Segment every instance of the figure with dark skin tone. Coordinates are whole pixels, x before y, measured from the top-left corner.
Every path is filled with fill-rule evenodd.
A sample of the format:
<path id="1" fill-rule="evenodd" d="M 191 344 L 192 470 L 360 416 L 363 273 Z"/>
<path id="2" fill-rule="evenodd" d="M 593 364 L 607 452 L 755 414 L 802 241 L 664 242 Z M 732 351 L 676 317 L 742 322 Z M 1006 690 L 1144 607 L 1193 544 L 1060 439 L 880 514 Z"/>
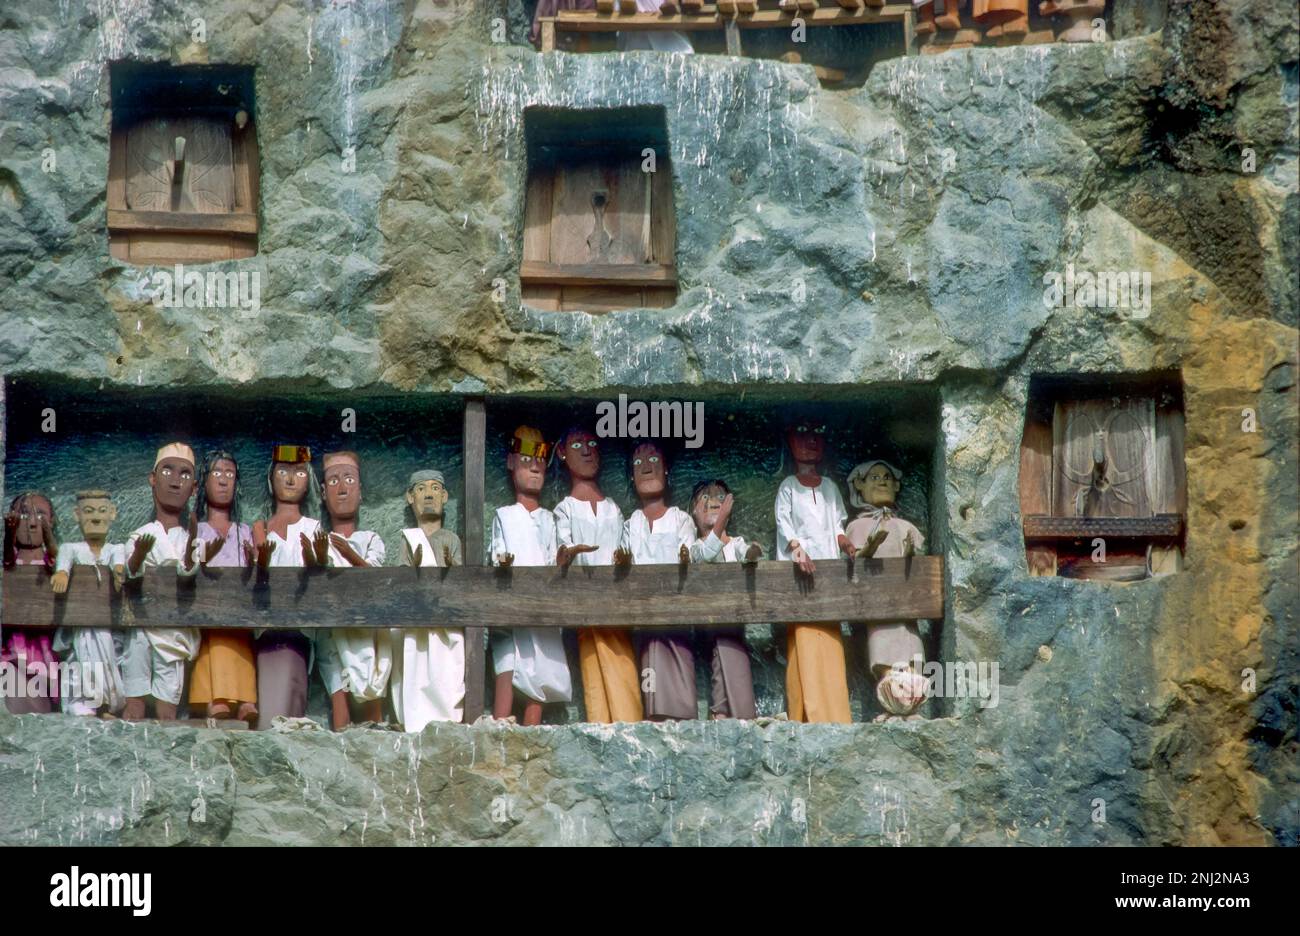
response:
<path id="1" fill-rule="evenodd" d="M 191 576 L 197 572 L 195 542 L 198 518 L 191 516 L 188 526 L 182 526 L 182 518 L 196 489 L 196 473 L 193 451 L 182 443 L 172 443 L 160 449 L 148 478 L 153 497 L 154 519 L 131 534 L 126 545 L 126 572 L 128 578 L 138 578 L 145 568 L 175 567 L 180 576 Z M 127 697 L 123 718 L 139 721 L 146 717 L 148 699 L 153 697 L 155 714 L 159 720 L 174 720 L 181 700 L 185 663 L 197 655 L 200 634 L 192 628 L 133 628 L 126 634 L 122 668 Z"/>
<path id="2" fill-rule="evenodd" d="M 19 565 L 41 564 L 53 572 L 57 558 L 57 545 L 54 534 L 56 523 L 51 502 L 43 493 L 27 492 L 15 498 L 6 514 L 3 550 L 3 562 L 6 569 Z M 30 674 L 37 667 L 45 667 L 47 672 L 57 673 L 57 661 L 52 648 L 53 631 L 45 629 L 7 627 L 4 631 L 3 648 L 0 652 L 0 660 L 17 667 L 21 659 Z M 5 698 L 6 709 L 12 714 L 47 713 L 54 711 L 53 698 L 58 695 L 57 684 L 48 683 L 49 695 Z"/>

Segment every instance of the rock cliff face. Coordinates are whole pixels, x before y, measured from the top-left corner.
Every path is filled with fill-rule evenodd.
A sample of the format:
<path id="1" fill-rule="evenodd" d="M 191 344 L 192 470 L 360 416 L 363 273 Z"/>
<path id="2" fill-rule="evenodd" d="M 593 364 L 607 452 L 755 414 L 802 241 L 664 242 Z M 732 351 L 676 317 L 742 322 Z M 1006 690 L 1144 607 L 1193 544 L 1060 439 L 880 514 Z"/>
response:
<path id="1" fill-rule="evenodd" d="M 941 659 L 1000 663 L 999 705 L 945 698 L 923 722 L 845 727 L 768 724 L 445 726 L 416 737 L 373 731 L 241 734 L 0 715 L 0 842 L 36 842 L 1144 843 L 1297 843 L 1297 364 L 1300 86 L 1297 13 L 1290 5 L 1229 0 L 1115 3 L 1115 35 L 1105 43 L 964 51 L 878 62 L 859 87 L 822 90 L 810 67 L 713 56 L 536 54 L 522 42 L 526 12 L 513 0 L 206 5 L 204 43 L 193 41 L 191 7 L 170 0 L 77 6 L 47 0 L 0 13 L 0 369 L 9 387 L 7 489 L 48 485 L 57 467 L 67 496 L 90 441 L 70 429 L 50 442 L 30 426 L 42 398 L 57 399 L 64 427 L 95 397 L 125 424 L 187 396 L 263 414 L 281 399 L 431 413 L 429 449 L 408 441 L 412 417 L 392 416 L 408 445 L 381 468 L 384 524 L 397 526 L 399 479 L 422 451 L 456 465 L 453 415 L 459 394 L 533 394 L 505 410 L 633 391 L 644 398 L 687 396 L 731 408 L 810 398 L 888 410 L 891 399 L 912 400 L 922 439 L 900 441 L 920 465 L 931 550 L 947 556 L 947 618 L 933 627 Z M 156 307 L 148 300 L 149 270 L 110 259 L 104 225 L 110 61 L 254 65 L 262 224 L 257 256 L 213 268 L 261 274 L 261 310 Z M 1017 492 L 1020 439 L 1031 375 L 1179 373 L 1185 401 L 1188 505 L 1185 571 L 1126 586 L 1027 575 Z M 519 303 L 527 108 L 662 107 L 671 151 L 681 289 L 674 307 L 592 315 L 530 311 Z M 1150 310 L 1048 308 L 1043 276 L 1074 269 L 1151 272 Z M 771 712 L 779 710 L 779 656 L 756 636 Z M 264 416 L 235 442 L 261 444 Z M 102 461 L 114 459 L 111 437 L 95 436 Z M 1245 408 L 1257 413 L 1258 432 L 1241 431 Z M 507 20 L 506 42 L 492 41 L 496 17 Z M 846 424 L 844 458 L 861 457 Z"/>

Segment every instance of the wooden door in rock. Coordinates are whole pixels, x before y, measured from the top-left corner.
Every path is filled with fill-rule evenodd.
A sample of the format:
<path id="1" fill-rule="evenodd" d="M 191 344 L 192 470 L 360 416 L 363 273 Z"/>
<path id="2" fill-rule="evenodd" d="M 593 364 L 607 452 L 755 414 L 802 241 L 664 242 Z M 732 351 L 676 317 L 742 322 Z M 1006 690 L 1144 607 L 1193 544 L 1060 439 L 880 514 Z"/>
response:
<path id="1" fill-rule="evenodd" d="M 603 312 L 627 308 L 672 306 L 676 296 L 674 261 L 675 231 L 670 167 L 666 158 L 658 158 L 655 172 L 643 172 L 640 158 L 630 155 L 624 159 L 605 156 L 580 157 L 531 168 L 527 187 L 521 283 L 523 303 L 539 310 Z"/>
<path id="2" fill-rule="evenodd" d="M 112 132 L 108 199 L 111 254 L 116 258 L 139 264 L 228 260 L 252 256 L 256 253 L 257 206 L 256 145 L 251 123 L 240 128 L 232 118 L 204 116 L 153 116 Z"/>
<path id="3" fill-rule="evenodd" d="M 1182 411 L 1170 394 L 1157 392 L 1104 397 L 1090 396 L 1080 398 L 1058 395 L 1052 400 L 1031 401 L 1022 442 L 1020 487 L 1028 563 L 1032 574 L 1128 582 L 1181 569 L 1181 538 L 1186 499 Z"/>

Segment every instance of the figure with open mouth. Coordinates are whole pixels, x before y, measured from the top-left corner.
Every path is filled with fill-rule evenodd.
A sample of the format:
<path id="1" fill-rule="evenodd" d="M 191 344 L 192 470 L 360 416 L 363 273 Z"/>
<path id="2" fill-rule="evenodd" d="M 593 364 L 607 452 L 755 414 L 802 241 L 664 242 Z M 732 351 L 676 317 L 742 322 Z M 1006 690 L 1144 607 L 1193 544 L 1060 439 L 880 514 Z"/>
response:
<path id="1" fill-rule="evenodd" d="M 784 439 L 795 464 L 795 473 L 785 478 L 778 489 L 775 505 L 777 532 L 777 559 L 793 561 L 798 573 L 811 577 L 815 574 L 814 560 L 832 559 L 856 552 L 843 527 L 848 515 L 836 483 L 819 472 L 824 457 L 826 425 L 820 420 L 801 416 L 789 421 Z M 847 723 L 851 722 L 845 658 L 840 621 L 789 624 L 787 636 L 787 712 L 791 721 Z"/>

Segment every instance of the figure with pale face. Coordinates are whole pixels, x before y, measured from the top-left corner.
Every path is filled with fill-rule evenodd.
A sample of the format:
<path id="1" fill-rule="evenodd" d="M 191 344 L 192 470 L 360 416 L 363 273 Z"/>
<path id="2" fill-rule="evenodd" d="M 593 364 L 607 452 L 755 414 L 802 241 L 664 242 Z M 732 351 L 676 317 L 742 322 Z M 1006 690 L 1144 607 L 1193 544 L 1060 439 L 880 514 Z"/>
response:
<path id="1" fill-rule="evenodd" d="M 520 425 L 511 436 L 506 464 L 515 494 L 515 503 L 496 509 L 492 525 L 491 554 L 494 564 L 502 567 L 519 566 L 531 567 L 555 565 L 558 550 L 555 519 L 551 511 L 540 505 L 540 496 L 544 487 L 550 447 L 538 429 Z M 561 631 L 557 628 L 494 629 L 492 639 L 495 681 L 493 716 L 507 719 L 513 712 L 516 692 L 524 700 L 523 725 L 540 725 L 544 703 L 567 702 L 572 698 L 572 682 Z"/>
<path id="2" fill-rule="evenodd" d="M 392 642 L 389 632 L 377 629 L 350 628 L 316 631 L 317 666 L 331 700 L 333 729 L 340 730 L 351 724 L 351 703 L 358 703 L 361 720 L 378 724 L 383 721 L 383 703 L 392 671 Z M 362 497 L 359 457 L 353 451 L 326 453 L 324 457 L 324 501 L 330 524 L 330 565 L 336 567 L 381 567 L 387 552 L 382 539 L 376 532 L 358 529 L 358 520 Z"/>
<path id="3" fill-rule="evenodd" d="M 691 498 L 691 514 L 698 538 L 689 550 L 693 562 L 733 562 L 752 563 L 761 558 L 763 551 L 760 545 L 730 534 L 727 529 L 735 499 L 724 480 L 705 480 L 696 485 Z M 753 720 L 757 715 L 749 652 L 742 628 L 709 630 L 712 645 L 710 714 L 713 719 L 732 717 Z"/>
<path id="4" fill-rule="evenodd" d="M 795 464 L 795 473 L 783 479 L 776 496 L 777 559 L 792 561 L 799 573 L 812 577 L 815 573 L 814 560 L 834 559 L 841 555 L 856 552 L 843 527 L 848 515 L 835 482 L 820 475 L 820 466 L 825 454 L 825 424 L 816 418 L 799 417 L 789 422 L 784 439 Z M 793 721 L 847 723 L 851 721 L 845 660 L 840 621 L 790 624 L 787 637 L 787 696 L 789 717 Z"/>
<path id="5" fill-rule="evenodd" d="M 648 441 L 634 445 L 629 464 L 631 479 L 641 506 L 625 521 L 620 547 L 630 555 L 632 564 L 679 564 L 690 560 L 690 547 L 696 540 L 695 523 L 687 513 L 669 503 L 668 462 L 663 448 L 655 442 Z M 644 716 L 652 720 L 697 718 L 694 656 L 690 631 L 665 631 L 657 629 L 645 634 L 641 642 L 640 660 Z"/>
<path id="6" fill-rule="evenodd" d="M 903 558 L 924 550 L 924 538 L 916 527 L 896 513 L 896 498 L 901 488 L 902 472 L 887 462 L 877 459 L 859 464 L 849 476 L 850 502 L 861 511 L 846 531 L 861 558 Z M 870 671 L 877 684 L 876 694 L 884 713 L 878 720 L 913 715 L 924 700 L 928 682 L 918 670 L 924 663 L 924 646 L 915 620 L 868 624 L 868 662 Z"/>
<path id="7" fill-rule="evenodd" d="M 26 492 L 14 498 L 6 515 L 3 551 L 3 562 L 5 569 L 19 565 L 42 565 L 49 569 L 55 569 L 59 549 L 55 540 L 56 518 L 49 498 L 37 492 Z M 54 710 L 53 699 L 58 694 L 56 686 L 49 681 L 52 673 L 57 680 L 57 658 L 53 650 L 51 630 L 42 628 L 4 628 L 3 642 L 0 646 L 0 662 L 13 666 L 19 674 L 27 673 L 37 685 L 44 675 L 48 691 L 44 694 L 19 696 L 7 695 L 5 701 L 7 710 L 13 714 L 48 713 Z"/>
<path id="8" fill-rule="evenodd" d="M 256 657 L 251 629 L 223 629 L 203 630 L 198 655 L 193 666 L 189 698 L 192 708 L 201 707 L 209 718 L 221 719 L 235 718 L 255 726 L 258 719 Z M 203 544 L 199 551 L 202 565 L 213 568 L 246 567 L 253 562 L 249 557 L 253 542 L 252 528 L 240 520 L 239 465 L 231 452 L 220 449 L 207 452 L 200 472 L 196 502 L 197 538 Z"/>
<path id="9" fill-rule="evenodd" d="M 252 527 L 253 541 L 246 550 L 247 561 L 263 569 L 271 567 L 313 568 L 327 566 L 329 545 L 326 531 L 314 516 L 320 497 L 319 482 L 311 466 L 311 451 L 306 445 L 274 445 L 266 485 L 270 503 L 270 519 L 255 522 Z M 268 729 L 276 716 L 299 718 L 306 715 L 313 650 L 311 639 L 300 631 L 264 630 L 254 634 L 257 676 L 258 726 Z"/>
<path id="10" fill-rule="evenodd" d="M 465 647 L 463 629 L 430 627 L 426 628 L 396 628 L 391 631 L 393 667 L 391 681 L 394 713 L 406 732 L 417 733 L 433 721 L 459 722 L 463 719 L 465 690 Z M 411 473 L 405 499 L 417 525 L 402 531 L 404 563 L 417 567 L 445 567 L 463 565 L 459 536 L 444 528 L 445 511 L 450 498 L 443 473 L 430 468 Z"/>
<path id="11" fill-rule="evenodd" d="M 179 576 L 189 577 L 197 574 L 196 547 L 197 521 L 192 515 L 187 526 L 182 520 L 196 486 L 195 455 L 189 446 L 182 443 L 170 443 L 157 450 L 154 466 L 148 477 L 153 496 L 154 520 L 133 531 L 125 546 L 127 579 L 139 578 L 146 569 L 175 568 Z M 146 717 L 148 699 L 152 699 L 157 719 L 175 720 L 182 694 L 186 663 L 196 657 L 200 639 L 196 628 L 132 628 L 126 633 L 121 666 L 126 701 L 123 717 L 136 721 Z"/>
<path id="12" fill-rule="evenodd" d="M 60 628 L 55 635 L 52 648 L 64 660 L 96 669 L 100 691 L 98 700 L 86 698 L 71 684 L 64 684 L 64 712 L 91 717 L 97 714 L 118 715 L 126 704 L 119 661 L 123 648 L 123 635 L 108 628 Z M 77 492 L 74 512 L 83 536 L 82 542 L 66 543 L 60 547 L 52 588 L 56 594 L 66 593 L 73 575 L 93 574 L 97 579 L 106 572 L 112 582 L 119 582 L 124 574 L 125 548 L 123 544 L 109 544 L 107 540 L 117 512 L 108 492 L 100 489 Z"/>
<path id="13" fill-rule="evenodd" d="M 568 479 L 569 493 L 556 507 L 557 565 L 606 565 L 614 563 L 623 533 L 624 518 L 617 504 L 603 494 L 599 482 L 601 462 L 598 439 L 584 428 L 570 428 L 560 439 L 555 456 Z M 622 629 L 580 627 L 577 631 L 581 673 L 587 717 L 592 722 L 626 722 L 642 720 L 643 714 L 637 661 L 630 634 Z"/>

